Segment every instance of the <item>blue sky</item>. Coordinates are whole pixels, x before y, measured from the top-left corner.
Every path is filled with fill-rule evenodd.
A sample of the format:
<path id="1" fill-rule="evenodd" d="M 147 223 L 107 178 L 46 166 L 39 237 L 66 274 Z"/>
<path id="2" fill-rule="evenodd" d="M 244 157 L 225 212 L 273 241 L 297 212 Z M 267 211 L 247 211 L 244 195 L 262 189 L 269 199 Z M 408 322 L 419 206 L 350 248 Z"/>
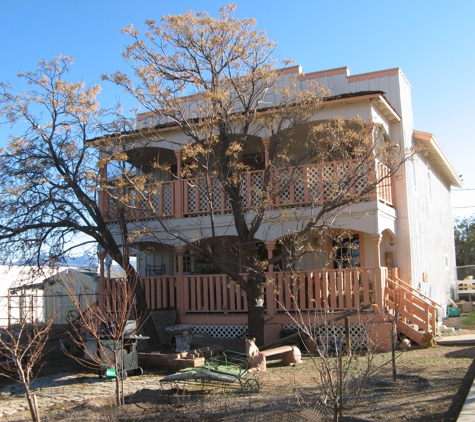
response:
<path id="1" fill-rule="evenodd" d="M 475 132 L 472 127 L 475 116 L 475 80 L 473 73 L 475 66 L 475 0 L 440 1 L 436 0 L 296 0 L 292 2 L 275 0 L 237 0 L 237 18 L 255 17 L 259 29 L 266 30 L 269 38 L 278 41 L 278 53 L 284 58 L 291 58 L 307 72 L 349 66 L 351 74 L 400 67 L 412 85 L 415 129 L 433 133 L 464 182 L 464 190 L 453 192 L 454 215 L 465 216 L 475 214 Z M 21 91 L 15 77 L 18 71 L 33 70 L 40 59 L 51 60 L 58 53 L 76 58 L 70 79 L 83 81 L 89 84 L 100 82 L 100 74 L 128 69 L 120 54 L 129 40 L 119 29 L 131 23 L 140 29 L 146 19 L 152 18 L 158 21 L 163 15 L 183 13 L 187 10 L 205 10 L 216 17 L 218 8 L 228 2 L 211 0 L 179 1 L 145 0 L 0 0 L 2 23 L 0 27 L 0 81 L 8 81 Z M 118 99 L 124 102 L 125 98 L 111 83 L 104 83 L 100 101 L 105 106 L 112 106 Z M 8 127 L 0 129 L 0 143 L 4 142 Z"/>

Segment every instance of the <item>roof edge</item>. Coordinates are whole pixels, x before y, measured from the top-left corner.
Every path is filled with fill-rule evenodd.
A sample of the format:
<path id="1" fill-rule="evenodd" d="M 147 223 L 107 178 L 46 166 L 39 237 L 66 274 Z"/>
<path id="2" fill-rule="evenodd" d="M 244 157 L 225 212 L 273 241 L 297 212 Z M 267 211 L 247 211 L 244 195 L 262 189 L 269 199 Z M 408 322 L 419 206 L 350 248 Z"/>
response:
<path id="1" fill-rule="evenodd" d="M 449 175 L 448 180 L 451 186 L 459 188 L 463 188 L 463 183 L 460 177 L 457 173 L 454 167 L 451 163 L 447 156 L 435 138 L 433 134 L 425 132 L 414 130 L 413 133 L 414 140 L 422 141 L 424 145 L 428 146 L 432 153 L 436 155 L 442 161 L 445 168 L 445 173 Z"/>

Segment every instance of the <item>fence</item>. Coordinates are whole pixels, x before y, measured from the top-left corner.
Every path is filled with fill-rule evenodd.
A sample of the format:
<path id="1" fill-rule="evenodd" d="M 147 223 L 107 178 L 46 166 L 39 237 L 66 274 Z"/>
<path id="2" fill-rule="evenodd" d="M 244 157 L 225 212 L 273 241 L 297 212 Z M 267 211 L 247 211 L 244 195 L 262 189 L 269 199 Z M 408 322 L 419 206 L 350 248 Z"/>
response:
<path id="1" fill-rule="evenodd" d="M 468 265 L 466 266 L 461 266 L 457 267 L 457 275 L 456 279 L 459 280 L 463 280 L 468 277 L 472 276 L 475 280 L 475 265 Z"/>

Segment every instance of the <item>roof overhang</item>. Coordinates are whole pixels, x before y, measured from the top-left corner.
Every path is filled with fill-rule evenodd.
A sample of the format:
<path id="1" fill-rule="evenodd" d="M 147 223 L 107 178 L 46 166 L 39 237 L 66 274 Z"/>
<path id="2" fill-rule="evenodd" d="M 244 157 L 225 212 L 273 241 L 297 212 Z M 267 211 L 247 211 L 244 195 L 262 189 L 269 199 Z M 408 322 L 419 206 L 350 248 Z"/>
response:
<path id="1" fill-rule="evenodd" d="M 401 118 L 385 97 L 382 91 L 376 91 L 372 92 L 362 92 L 350 93 L 327 98 L 325 101 L 325 106 L 350 105 L 359 102 L 370 102 L 374 104 L 377 109 L 381 112 L 390 123 L 397 123 L 401 121 Z"/>
<path id="2" fill-rule="evenodd" d="M 462 188 L 463 186 L 462 181 L 453 166 L 433 135 L 430 133 L 418 131 L 414 131 L 413 135 L 415 143 L 419 142 L 423 147 L 431 163 L 435 164 L 435 165 L 446 179 L 452 187 Z"/>

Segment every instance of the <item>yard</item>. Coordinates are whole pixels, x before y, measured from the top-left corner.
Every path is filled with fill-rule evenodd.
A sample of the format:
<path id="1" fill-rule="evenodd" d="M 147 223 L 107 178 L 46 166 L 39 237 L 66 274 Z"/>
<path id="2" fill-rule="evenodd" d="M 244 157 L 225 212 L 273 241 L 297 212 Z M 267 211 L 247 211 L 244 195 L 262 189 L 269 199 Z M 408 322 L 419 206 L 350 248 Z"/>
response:
<path id="1" fill-rule="evenodd" d="M 144 381 L 144 387 L 129 393 L 126 399 L 127 404 L 119 410 L 111 406 L 113 398 L 97 397 L 79 404 L 72 404 L 65 401 L 41 412 L 43 421 L 83 420 L 152 421 L 156 420 L 169 421 L 308 421 L 320 420 L 320 414 L 310 407 L 319 382 L 310 357 L 304 356 L 302 365 L 294 367 L 281 367 L 278 359 L 271 361 L 267 372 L 259 374 L 261 389 L 258 394 L 239 395 L 210 393 L 205 394 L 179 395 L 174 392 L 160 390 L 158 382 L 162 374 L 148 372 L 140 378 Z M 397 361 L 397 382 L 392 382 L 391 367 L 386 367 L 368 380 L 362 399 L 356 408 L 346 413 L 348 421 L 455 421 L 475 376 L 475 345 L 465 346 L 438 346 L 428 349 L 413 347 L 404 352 L 400 352 Z M 475 312 L 466 317 L 444 319 L 444 325 L 464 328 L 452 335 L 475 333 L 475 327 L 471 322 L 475 316 Z M 50 361 L 43 369 L 43 374 L 74 369 L 79 372 L 84 371 L 64 359 Z M 28 420 L 28 412 L 19 412 L 5 420 L 17 421 Z M 389 354 L 383 354 L 378 357 L 383 361 L 389 359 Z M 5 386 L 5 380 L 1 380 L 1 387 Z"/>

